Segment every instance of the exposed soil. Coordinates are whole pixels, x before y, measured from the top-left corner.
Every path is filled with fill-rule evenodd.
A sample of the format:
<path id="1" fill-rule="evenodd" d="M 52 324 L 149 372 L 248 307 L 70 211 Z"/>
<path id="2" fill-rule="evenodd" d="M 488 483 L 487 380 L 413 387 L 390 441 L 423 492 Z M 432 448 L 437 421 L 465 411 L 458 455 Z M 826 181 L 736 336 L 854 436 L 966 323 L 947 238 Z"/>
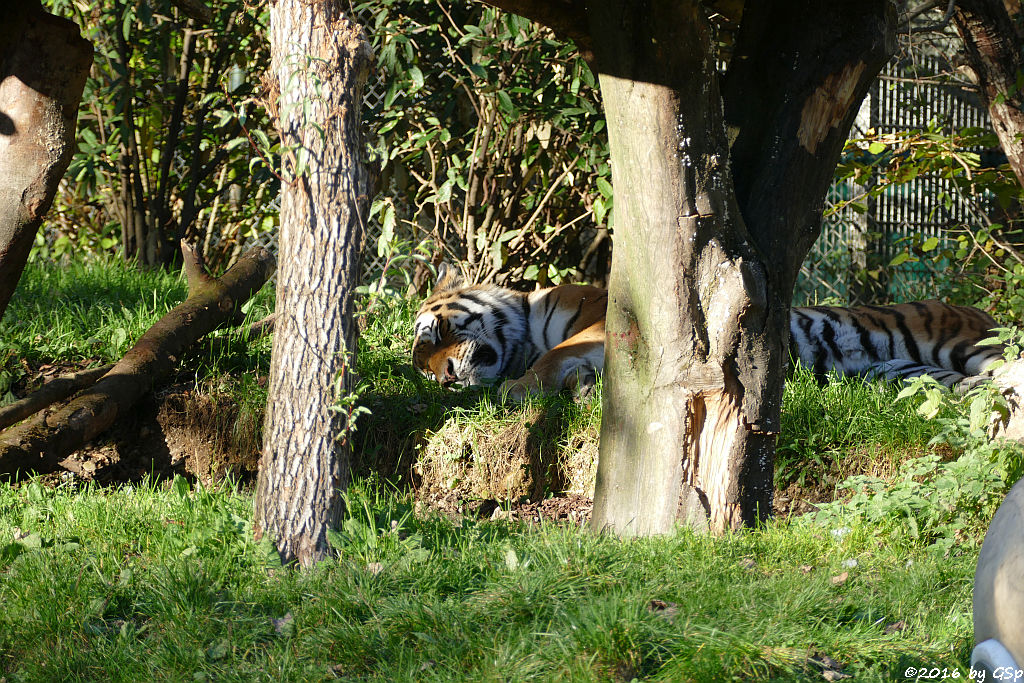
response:
<path id="1" fill-rule="evenodd" d="M 259 446 L 259 424 L 245 425 L 258 417 L 241 414 L 239 407 L 228 396 L 196 391 L 195 383 L 177 382 L 145 397 L 130 414 L 122 416 L 109 432 L 60 462 L 64 470 L 44 476 L 43 481 L 54 483 L 78 479 L 103 483 L 136 482 L 147 476 L 166 478 L 181 475 L 192 481 L 206 485 L 230 475 L 243 483 L 253 480 L 258 464 Z M 19 398 L 37 387 L 48 377 L 70 373 L 88 366 L 89 362 L 48 364 L 33 369 L 25 363 L 25 375 L 12 389 Z"/>
<path id="2" fill-rule="evenodd" d="M 568 434 L 560 416 L 536 407 L 523 413 L 522 419 L 491 425 L 449 420 L 430 433 L 393 439 L 418 451 L 404 483 L 412 485 L 419 510 L 437 512 L 448 516 L 586 524 L 591 514 L 598 439 L 596 428 Z M 230 475 L 244 485 L 254 482 L 259 459 L 260 439 L 259 416 L 246 414 L 228 395 L 208 386 L 199 391 L 193 382 L 179 381 L 142 400 L 132 415 L 124 416 L 108 434 L 62 461 L 63 471 L 43 478 L 54 484 L 74 479 L 107 483 L 132 482 L 151 476 L 162 478 L 180 475 L 205 486 Z M 781 516 L 798 515 L 813 510 L 816 503 L 832 500 L 835 493 L 833 479 L 824 477 L 813 486 L 790 484 L 775 493 L 775 514 Z M 81 369 L 86 363 L 28 367 L 14 394 L 23 395 L 48 377 Z M 396 462 L 409 457 L 408 452 L 394 455 Z"/>

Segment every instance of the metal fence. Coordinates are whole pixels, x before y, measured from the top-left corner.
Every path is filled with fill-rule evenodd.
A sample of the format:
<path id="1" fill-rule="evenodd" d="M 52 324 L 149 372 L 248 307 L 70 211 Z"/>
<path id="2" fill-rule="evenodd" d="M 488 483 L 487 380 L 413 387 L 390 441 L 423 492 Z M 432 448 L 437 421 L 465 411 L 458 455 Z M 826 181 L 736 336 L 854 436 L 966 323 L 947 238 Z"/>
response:
<path id="1" fill-rule="evenodd" d="M 950 264 L 923 261 L 890 266 L 890 262 L 915 235 L 945 239 L 948 227 L 970 222 L 969 204 L 958 195 L 951 180 L 922 174 L 907 183 L 892 187 L 867 202 L 863 213 L 848 205 L 836 210 L 843 201 L 863 194 L 866 188 L 849 181 L 834 184 L 826 199 L 826 214 L 821 235 L 802 267 L 793 301 L 798 304 L 833 300 L 855 303 L 878 303 L 939 295 L 935 274 Z M 851 132 L 851 138 L 862 138 L 872 129 L 880 134 L 932 127 L 947 133 L 969 127 L 991 129 L 988 115 L 972 92 L 942 76 L 952 69 L 941 57 L 918 57 L 890 63 L 867 95 Z M 866 276 L 865 270 L 875 271 L 873 276 Z"/>

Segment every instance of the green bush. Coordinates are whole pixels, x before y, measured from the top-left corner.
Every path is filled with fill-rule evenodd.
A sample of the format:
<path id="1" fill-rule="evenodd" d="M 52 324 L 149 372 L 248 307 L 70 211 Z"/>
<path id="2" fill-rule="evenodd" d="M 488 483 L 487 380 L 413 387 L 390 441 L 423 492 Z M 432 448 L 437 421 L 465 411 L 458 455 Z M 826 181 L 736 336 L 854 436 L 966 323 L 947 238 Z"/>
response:
<path id="1" fill-rule="evenodd" d="M 356 6 L 372 36 L 379 66 L 389 87 L 371 114 L 373 156 L 381 165 L 381 188 L 392 191 L 375 201 L 372 212 L 384 227 L 377 249 L 382 256 L 396 235 L 410 244 L 431 243 L 434 257 L 463 263 L 470 277 L 478 280 L 559 282 L 565 279 L 602 279 L 606 271 L 611 198 L 606 134 L 594 75 L 571 44 L 556 39 L 550 31 L 522 18 L 475 2 L 385 0 Z"/>
<path id="2" fill-rule="evenodd" d="M 1019 443 L 993 438 L 994 427 L 1007 416 L 1007 403 L 1002 391 L 990 381 L 979 385 L 962 395 L 950 391 L 928 376 L 920 376 L 900 392 L 898 399 L 924 399 L 916 409 L 921 415 L 934 421 L 939 429 L 928 445 L 943 446 L 956 457 L 945 459 L 934 453 L 904 461 L 895 480 L 862 475 L 850 477 L 839 488 L 853 493 L 849 499 L 824 505 L 810 517 L 814 521 L 835 526 L 857 519 L 902 533 L 927 544 L 936 552 L 947 554 L 956 546 L 979 545 L 991 518 L 1009 490 L 1024 473 L 1024 448 Z M 1003 330 L 1001 336 L 1007 343 L 1007 358 L 1017 358 L 1020 354 L 1020 331 Z"/>

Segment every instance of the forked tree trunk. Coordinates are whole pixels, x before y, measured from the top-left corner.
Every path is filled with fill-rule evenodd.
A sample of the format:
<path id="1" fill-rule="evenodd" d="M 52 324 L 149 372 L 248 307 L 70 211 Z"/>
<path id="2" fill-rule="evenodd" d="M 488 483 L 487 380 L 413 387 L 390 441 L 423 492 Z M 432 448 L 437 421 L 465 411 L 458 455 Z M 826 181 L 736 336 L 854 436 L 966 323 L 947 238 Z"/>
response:
<path id="1" fill-rule="evenodd" d="M 590 24 L 608 124 L 616 202 L 616 237 L 609 291 L 603 420 L 593 526 L 627 534 L 668 532 L 680 517 L 717 531 L 753 524 L 771 513 L 773 462 L 787 358 L 789 302 L 799 267 L 818 233 L 824 194 L 859 102 L 892 49 L 895 14 L 889 2 L 768 2 L 747 4 L 724 97 L 728 139 L 707 28 L 697 2 L 654 1 L 641 4 L 609 0 L 590 4 Z"/>
<path id="2" fill-rule="evenodd" d="M 755 516 L 759 505 L 767 509 L 771 490 L 761 487 L 747 491 L 750 501 L 741 501 L 739 469 L 749 448 L 770 452 L 776 420 L 746 387 L 755 386 L 776 393 L 769 383 L 782 384 L 781 340 L 765 335 L 768 312 L 766 272 L 750 245 L 733 192 L 714 61 L 710 59 L 709 34 L 697 2 L 652 3 L 642 11 L 622 11 L 626 6 L 608 2 L 596 6 L 591 19 L 609 135 L 616 200 L 616 239 L 609 285 L 604 405 L 594 524 L 628 534 L 666 532 L 677 522 L 679 502 L 709 511 L 711 527 L 721 529 L 740 526 L 745 509 Z"/>
<path id="3" fill-rule="evenodd" d="M 981 98 L 987 108 L 1001 146 L 1018 180 L 1024 185 L 1024 84 L 1024 59 L 1018 34 L 1002 0 L 958 0 L 953 16 L 954 23 L 963 41 L 968 62 L 977 75 Z"/>
<path id="4" fill-rule="evenodd" d="M 23 271 L 35 236 L 73 154 L 77 109 L 92 60 L 92 45 L 81 36 L 76 24 L 44 12 L 37 0 L 6 0 L 0 16 L 0 319 L 3 314 Z"/>
<path id="5" fill-rule="evenodd" d="M 360 27 L 342 16 L 349 4 L 338 0 L 277 0 L 271 7 L 272 78 L 280 92 L 277 108 L 286 182 L 282 186 L 281 226 L 276 323 L 263 451 L 256 497 L 255 526 L 257 537 L 270 533 L 284 561 L 309 565 L 329 554 L 325 533 L 341 516 L 341 492 L 349 480 L 349 457 L 344 431 L 347 416 L 333 410 L 336 377 L 343 376 L 339 391 L 349 392 L 349 372 L 355 357 L 352 294 L 357 282 L 368 178 L 360 160 L 360 114 L 362 88 L 372 64 L 372 54 Z"/>

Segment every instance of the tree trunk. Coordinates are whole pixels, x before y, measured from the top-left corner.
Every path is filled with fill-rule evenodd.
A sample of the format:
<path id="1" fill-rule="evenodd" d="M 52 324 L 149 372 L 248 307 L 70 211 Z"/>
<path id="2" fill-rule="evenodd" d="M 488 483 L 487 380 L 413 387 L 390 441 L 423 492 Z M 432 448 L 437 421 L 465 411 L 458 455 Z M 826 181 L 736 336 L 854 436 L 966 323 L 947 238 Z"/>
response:
<path id="1" fill-rule="evenodd" d="M 106 430 L 157 383 L 172 371 L 184 351 L 200 338 L 238 314 L 240 306 L 261 288 L 273 271 L 274 257 L 264 248 L 255 248 L 218 279 L 208 278 L 191 249 L 186 252 L 186 269 L 189 285 L 188 299 L 169 312 L 150 328 L 114 367 L 90 389 L 56 412 L 26 421 L 0 434 L 0 475 L 11 476 L 19 472 L 48 472 L 57 468 L 59 461 Z"/>
<path id="2" fill-rule="evenodd" d="M 707 27 L 697 2 L 652 1 L 641 5 L 611 0 L 590 4 L 590 23 L 608 124 L 616 202 L 616 231 L 607 320 L 604 408 L 593 526 L 628 534 L 668 532 L 680 516 L 717 531 L 755 523 L 771 513 L 773 461 L 787 357 L 789 302 L 800 265 L 819 232 L 824 193 L 859 103 L 892 49 L 895 14 L 889 2 L 852 3 L 770 2 L 747 4 L 724 96 L 725 123 Z"/>
<path id="3" fill-rule="evenodd" d="M 977 76 L 981 97 L 989 112 L 994 128 L 1011 167 L 1020 182 L 1024 185 L 1024 65 L 1018 34 L 1002 0 L 958 0 L 953 16 L 953 21 L 963 41 L 968 62 Z"/>
<path id="4" fill-rule="evenodd" d="M 368 178 L 361 162 L 360 116 L 362 87 L 372 65 L 372 54 L 360 27 L 342 16 L 347 4 L 336 0 L 278 0 L 271 7 L 272 76 L 280 91 L 277 112 L 283 150 L 284 182 L 281 211 L 280 266 L 277 287 L 277 319 L 270 377 L 270 391 L 256 501 L 255 524 L 257 538 L 270 532 L 284 560 L 308 566 L 327 555 L 326 530 L 340 519 L 341 491 L 349 481 L 349 465 L 346 415 L 331 409 L 339 394 L 348 395 L 355 352 L 352 294 L 357 282 Z"/>
<path id="5" fill-rule="evenodd" d="M 92 45 L 80 35 L 76 24 L 45 13 L 36 0 L 7 0 L 0 29 L 0 319 L 3 314 L 23 271 L 36 233 L 73 155 L 77 110 L 92 60 Z"/>

